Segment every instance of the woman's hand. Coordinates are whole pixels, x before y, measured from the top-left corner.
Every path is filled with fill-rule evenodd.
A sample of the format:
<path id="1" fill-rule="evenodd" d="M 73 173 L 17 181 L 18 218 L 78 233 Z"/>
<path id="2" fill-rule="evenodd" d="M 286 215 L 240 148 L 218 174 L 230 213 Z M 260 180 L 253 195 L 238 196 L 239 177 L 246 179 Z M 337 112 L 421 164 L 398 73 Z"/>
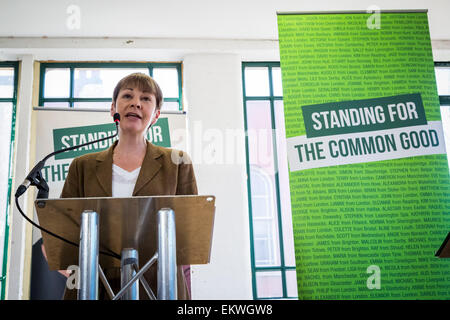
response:
<path id="1" fill-rule="evenodd" d="M 67 270 L 58 270 L 58 272 L 67 278 L 71 275 L 71 271 Z M 41 247 L 43 255 L 46 261 L 48 261 L 47 256 L 45 250 L 44 244 L 42 244 Z"/>

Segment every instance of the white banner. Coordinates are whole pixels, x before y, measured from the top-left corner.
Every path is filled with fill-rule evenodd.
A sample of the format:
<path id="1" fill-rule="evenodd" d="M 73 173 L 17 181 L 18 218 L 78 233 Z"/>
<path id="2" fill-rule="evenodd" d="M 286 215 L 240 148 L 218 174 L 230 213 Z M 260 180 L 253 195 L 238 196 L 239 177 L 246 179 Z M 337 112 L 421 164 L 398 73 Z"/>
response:
<path id="1" fill-rule="evenodd" d="M 340 165 L 404 158 L 417 156 L 437 154 L 446 154 L 443 130 L 441 121 L 430 121 L 427 125 L 423 125 L 376 131 L 352 133 L 347 134 L 310 138 L 303 136 L 292 137 L 287 139 L 287 149 L 290 172 L 308 169 Z"/>
<path id="2" fill-rule="evenodd" d="M 54 129 L 60 129 L 100 125 L 113 122 L 109 112 L 96 112 L 45 110 L 36 110 L 37 117 L 36 122 L 36 163 L 44 158 L 45 156 L 54 151 Z M 73 159 L 56 159 L 52 157 L 47 160 L 42 173 L 49 186 L 49 198 L 59 198 L 70 164 Z M 171 148 L 186 150 L 186 137 L 179 136 L 186 134 L 186 114 L 162 114 L 160 118 L 167 118 L 171 140 Z M 40 238 L 40 231 L 34 227 L 33 232 L 33 243 Z M 177 132 L 176 137 L 172 137 L 173 131 Z M 35 221 L 38 221 L 35 213 Z M 97 151 L 93 149 L 92 152 Z M 80 143 L 80 141 L 75 142 Z"/>

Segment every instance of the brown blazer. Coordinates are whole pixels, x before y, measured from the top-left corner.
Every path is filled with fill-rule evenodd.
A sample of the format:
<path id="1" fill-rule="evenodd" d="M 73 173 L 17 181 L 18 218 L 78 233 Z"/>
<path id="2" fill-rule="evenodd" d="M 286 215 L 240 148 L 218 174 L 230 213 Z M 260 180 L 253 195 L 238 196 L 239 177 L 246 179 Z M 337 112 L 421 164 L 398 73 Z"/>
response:
<path id="1" fill-rule="evenodd" d="M 194 195 L 198 194 L 195 176 L 189 156 L 181 151 L 152 145 L 147 140 L 147 149 L 132 196 L 173 195 Z M 117 144 L 117 140 L 110 148 L 104 151 L 84 155 L 74 159 L 70 165 L 68 174 L 60 197 L 65 198 L 92 197 L 112 197 L 112 176 L 113 150 Z M 190 299 L 182 268 L 178 266 L 178 299 Z M 116 269 L 110 269 L 104 271 L 116 294 L 120 288 L 120 271 Z M 156 263 L 144 274 L 156 295 Z M 66 290 L 64 299 L 76 299 L 76 290 Z M 141 297 L 147 296 L 142 291 Z"/>

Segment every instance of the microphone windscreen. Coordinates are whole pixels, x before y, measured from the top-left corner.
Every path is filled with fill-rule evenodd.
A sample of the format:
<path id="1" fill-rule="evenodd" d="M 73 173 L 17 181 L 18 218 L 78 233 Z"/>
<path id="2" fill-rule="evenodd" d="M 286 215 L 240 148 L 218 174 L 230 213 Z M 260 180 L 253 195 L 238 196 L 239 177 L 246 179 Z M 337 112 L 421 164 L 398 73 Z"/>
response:
<path id="1" fill-rule="evenodd" d="M 115 123 L 116 122 L 120 122 L 120 114 L 119 113 L 115 113 L 113 117 Z"/>

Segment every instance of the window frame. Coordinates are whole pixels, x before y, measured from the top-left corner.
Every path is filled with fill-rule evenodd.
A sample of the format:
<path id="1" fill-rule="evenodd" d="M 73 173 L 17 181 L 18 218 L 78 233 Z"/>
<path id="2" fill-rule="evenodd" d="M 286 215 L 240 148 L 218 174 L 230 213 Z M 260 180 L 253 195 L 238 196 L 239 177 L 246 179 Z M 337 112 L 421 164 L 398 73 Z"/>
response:
<path id="1" fill-rule="evenodd" d="M 5 223 L 3 252 L 2 263 L 2 270 L 0 279 L 1 287 L 0 300 L 4 300 L 6 291 L 6 279 L 8 255 L 9 235 L 10 227 L 8 223 L 9 219 L 9 212 L 11 205 L 11 195 L 13 175 L 13 166 L 12 166 L 14 155 L 15 133 L 16 116 L 18 83 L 19 73 L 19 61 L 9 61 L 1 62 L 0 60 L 0 67 L 12 67 L 14 70 L 13 94 L 12 98 L 0 98 L 0 102 L 7 102 L 12 103 L 12 117 L 10 141 L 10 147 L 8 177 L 8 189 L 6 201 Z"/>
<path id="2" fill-rule="evenodd" d="M 439 95 L 440 106 L 450 106 L 450 95 L 441 95 L 440 97 Z M 446 61 L 448 62 L 435 62 L 434 65 L 435 69 L 437 67 L 444 67 L 450 69 L 450 61 Z"/>
<path id="3" fill-rule="evenodd" d="M 155 63 L 151 62 L 40 62 L 39 89 L 39 106 L 44 108 L 44 102 L 65 102 L 69 103 L 69 108 L 61 108 L 62 110 L 66 109 L 77 110 L 74 106 L 74 102 L 112 102 L 112 98 L 74 98 L 74 78 L 75 74 L 74 69 L 79 68 L 100 68 L 104 69 L 125 68 L 148 68 L 150 76 L 153 76 L 153 68 L 176 68 L 178 73 L 178 98 L 170 97 L 169 98 L 163 97 L 163 102 L 178 102 L 179 106 L 177 112 L 183 112 L 184 108 L 182 96 L 182 63 L 180 62 Z M 45 70 L 50 69 L 60 69 L 70 69 L 70 92 L 68 98 L 44 98 L 45 78 Z M 160 111 L 163 113 L 169 113 L 175 111 Z"/>
<path id="4" fill-rule="evenodd" d="M 249 147 L 248 134 L 246 134 L 245 139 L 248 198 L 249 213 L 250 245 L 252 280 L 253 298 L 259 300 L 292 299 L 298 299 L 298 297 L 288 296 L 287 291 L 287 278 L 286 273 L 289 271 L 296 271 L 296 266 L 287 266 L 285 262 L 285 252 L 283 240 L 283 222 L 281 208 L 280 186 L 278 170 L 279 171 L 276 136 L 272 134 L 272 146 L 274 151 L 273 156 L 275 171 L 275 189 L 277 210 L 278 228 L 279 246 L 280 266 L 256 267 L 254 241 L 253 218 L 252 203 L 251 180 L 249 157 Z M 275 96 L 274 92 L 272 72 L 272 68 L 280 68 L 280 62 L 242 62 L 242 80 L 243 94 L 244 116 L 244 128 L 246 133 L 248 132 L 247 111 L 247 102 L 258 100 L 269 101 L 270 103 L 272 129 L 274 133 L 276 129 L 275 108 L 275 101 L 279 100 L 283 101 L 283 96 Z M 269 96 L 246 96 L 246 90 L 245 71 L 246 67 L 267 67 L 269 80 Z M 265 272 L 267 271 L 277 271 L 281 272 L 282 290 L 283 293 L 281 297 L 258 297 L 256 276 L 258 272 Z"/>

